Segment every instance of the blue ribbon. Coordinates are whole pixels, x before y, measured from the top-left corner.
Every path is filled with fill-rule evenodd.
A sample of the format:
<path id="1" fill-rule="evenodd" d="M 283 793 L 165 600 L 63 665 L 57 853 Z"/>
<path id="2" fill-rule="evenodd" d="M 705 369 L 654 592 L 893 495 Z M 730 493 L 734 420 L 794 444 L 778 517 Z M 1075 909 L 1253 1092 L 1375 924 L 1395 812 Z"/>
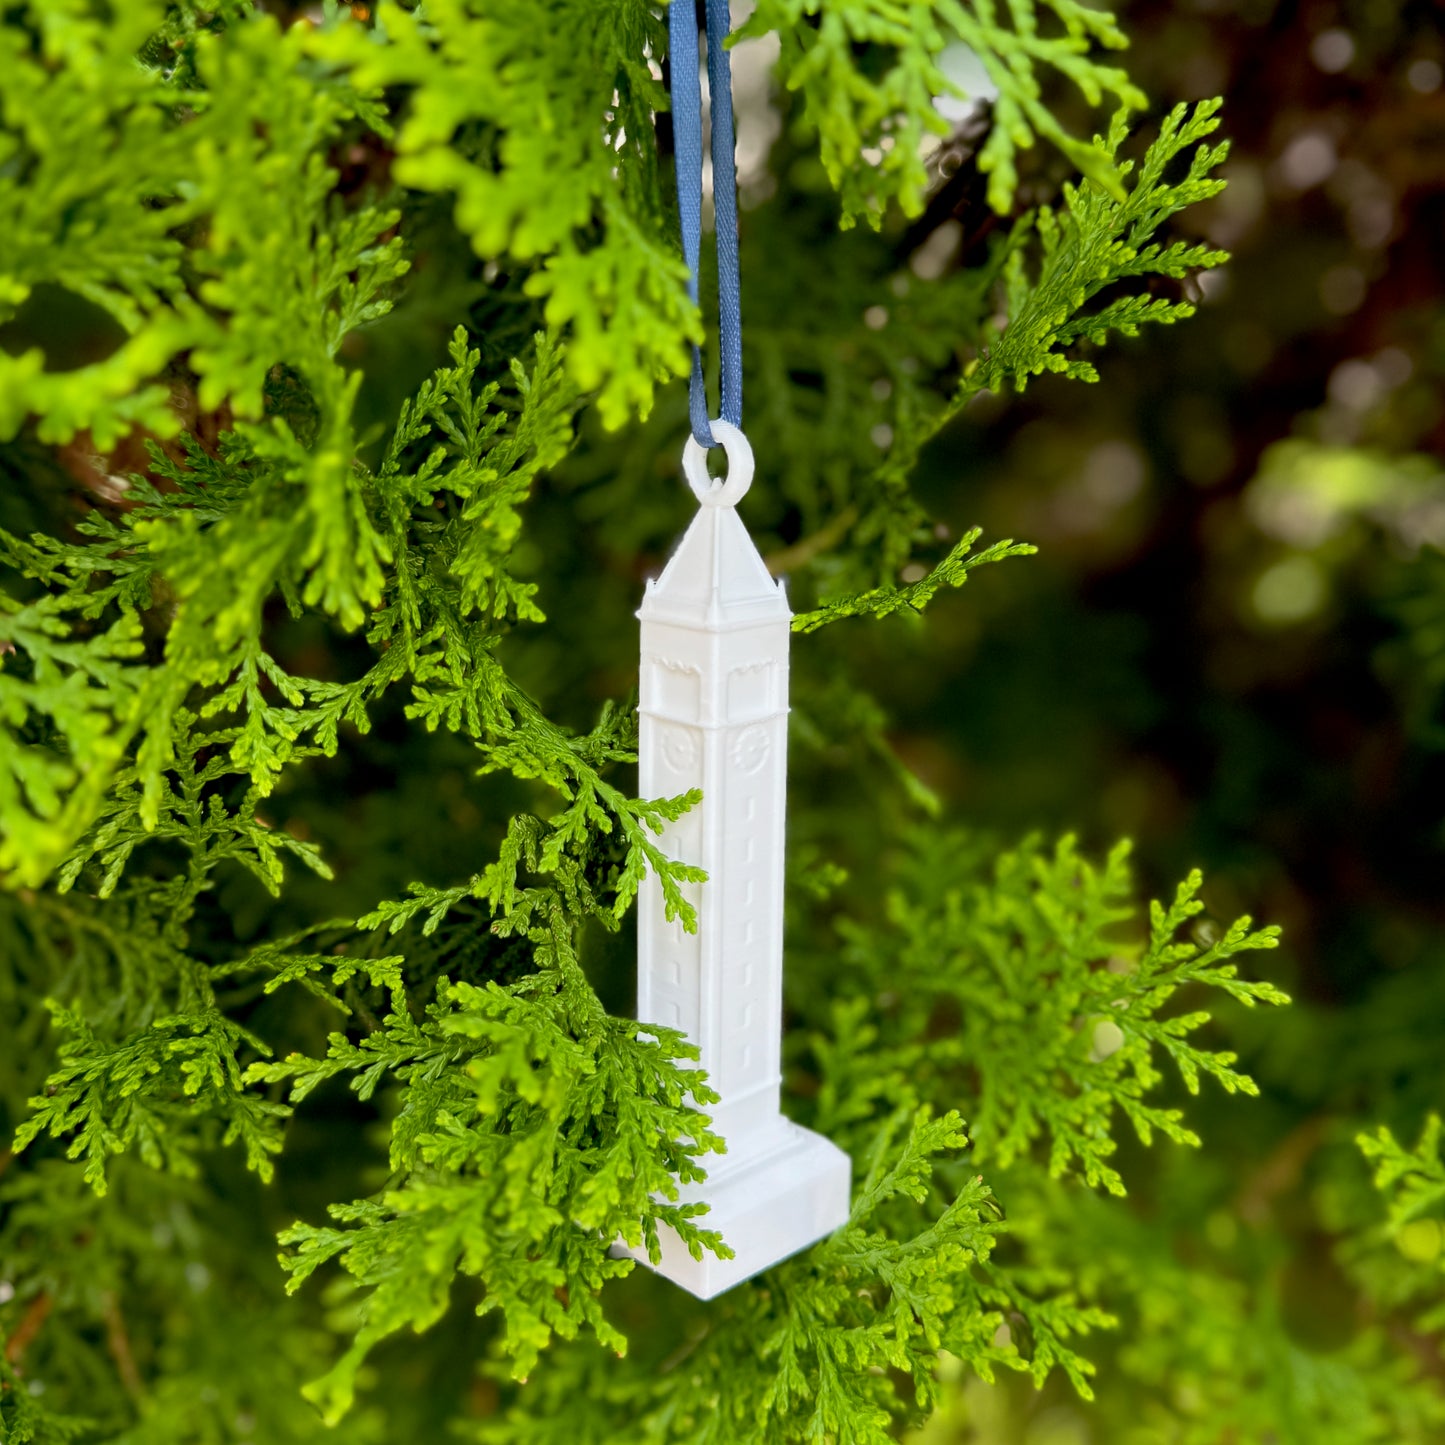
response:
<path id="1" fill-rule="evenodd" d="M 719 300 L 721 418 L 740 428 L 742 407 L 741 326 L 736 178 L 730 56 L 725 44 L 730 28 L 728 0 L 706 0 L 709 87 L 711 102 L 711 144 Z M 672 105 L 675 142 L 677 191 L 685 261 L 689 271 L 688 293 L 695 304 L 698 300 L 698 268 L 701 240 L 702 163 L 703 147 L 697 23 L 694 0 L 672 0 L 669 11 Z M 700 348 L 694 346 L 689 389 L 689 408 L 693 436 L 707 448 L 717 444 L 711 430 Z"/>

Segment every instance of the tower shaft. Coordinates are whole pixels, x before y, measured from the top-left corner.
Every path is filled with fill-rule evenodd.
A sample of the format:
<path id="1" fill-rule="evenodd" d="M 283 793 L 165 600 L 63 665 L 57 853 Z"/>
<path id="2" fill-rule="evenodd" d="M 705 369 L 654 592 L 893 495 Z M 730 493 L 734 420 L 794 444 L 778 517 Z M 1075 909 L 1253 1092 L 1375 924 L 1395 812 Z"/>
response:
<path id="1" fill-rule="evenodd" d="M 667 797 L 698 787 L 703 801 L 666 829 L 660 843 L 669 856 L 705 868 L 707 881 L 686 887 L 699 920 L 696 934 L 666 919 L 661 886 L 649 875 L 638 899 L 638 1018 L 683 1031 L 696 1046 L 720 1102 L 710 1108 L 713 1130 L 727 1141 L 727 1154 L 709 1166 L 709 1180 L 684 1192 L 710 1204 L 707 1226 L 720 1229 L 736 1258 L 693 1260 L 675 1236 L 665 1235 L 660 1271 L 706 1299 L 821 1237 L 847 1219 L 848 1157 L 826 1140 L 788 1121 L 780 1111 L 786 762 L 790 613 L 781 584 L 772 578 L 732 506 L 704 505 L 641 607 L 639 787 L 644 797 Z"/>

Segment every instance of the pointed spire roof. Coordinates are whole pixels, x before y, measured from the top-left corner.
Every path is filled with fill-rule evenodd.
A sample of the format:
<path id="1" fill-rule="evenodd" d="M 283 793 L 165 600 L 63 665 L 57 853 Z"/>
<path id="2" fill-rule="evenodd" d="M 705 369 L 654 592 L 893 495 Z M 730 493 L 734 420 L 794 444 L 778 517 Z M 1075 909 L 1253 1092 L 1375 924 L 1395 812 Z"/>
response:
<path id="1" fill-rule="evenodd" d="M 644 620 L 671 622 L 722 630 L 792 617 L 782 582 L 772 577 L 733 505 L 702 505 L 660 577 L 649 582 L 638 616 Z"/>

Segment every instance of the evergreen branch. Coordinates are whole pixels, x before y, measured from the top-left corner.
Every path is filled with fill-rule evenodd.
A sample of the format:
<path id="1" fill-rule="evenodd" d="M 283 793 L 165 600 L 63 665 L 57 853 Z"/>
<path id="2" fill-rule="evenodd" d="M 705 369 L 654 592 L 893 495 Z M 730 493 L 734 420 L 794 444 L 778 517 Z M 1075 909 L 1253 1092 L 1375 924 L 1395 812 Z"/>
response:
<path id="1" fill-rule="evenodd" d="M 1019 1347 L 1000 1338 L 1005 1312 L 1029 1311 L 1048 1361 L 1083 1376 L 1089 1367 L 1064 1341 L 1109 1323 L 1101 1312 L 1076 1306 L 1065 1297 L 1033 1299 L 991 1261 L 1003 1223 L 989 1189 L 973 1174 L 955 1188 L 945 1185 L 953 1156 L 968 1144 L 958 1115 L 904 1107 L 881 1121 L 865 1150 L 873 1163 L 858 1190 L 849 1224 L 821 1244 L 728 1294 L 675 1359 L 685 1358 L 686 1370 L 620 1373 L 600 1350 L 555 1344 L 549 1364 L 499 1418 L 476 1429 L 480 1442 L 607 1441 L 624 1432 L 655 1442 L 750 1440 L 772 1445 L 807 1439 L 844 1439 L 881 1445 L 923 1421 L 937 1401 L 940 1364 L 947 1357 L 965 1361 L 988 1380 L 996 1369 L 1030 1368 Z"/>
<path id="2" fill-rule="evenodd" d="M 392 0 L 381 0 L 373 24 L 343 23 L 320 28 L 309 39 L 310 52 L 345 69 L 354 85 L 370 98 L 399 85 L 416 87 L 416 101 L 397 135 L 396 175 L 405 186 L 454 198 L 456 224 L 483 259 L 511 257 L 527 269 L 526 292 L 544 300 L 549 325 L 569 333 L 568 363 L 578 386 L 597 393 L 601 414 L 609 427 L 649 410 L 656 383 L 688 369 L 687 342 L 700 338 L 700 322 L 684 291 L 685 272 L 662 228 L 651 117 L 667 100 L 644 57 L 664 53 L 663 29 L 654 6 L 629 0 L 599 9 L 580 0 L 508 0 L 479 6 L 472 0 L 441 0 L 420 13 Z M 560 183 L 538 189 L 538 176 L 556 177 Z M 564 49 L 551 42 L 559 33 L 571 37 Z M 481 148 L 470 137 L 479 130 L 487 139 Z"/>
<path id="3" fill-rule="evenodd" d="M 974 53 L 995 89 L 993 124 L 980 156 L 980 168 L 990 176 L 988 199 L 997 212 L 1007 211 L 1017 186 L 1016 154 L 1042 137 L 1055 144 L 1084 173 L 1115 193 L 1120 188 L 1113 155 L 1096 137 L 1091 146 L 1069 135 L 1041 100 L 1041 72 L 1051 68 L 1074 82 L 1089 106 L 1099 106 L 1108 94 L 1126 108 L 1141 109 L 1146 99 L 1122 69 L 1100 62 L 1094 47 L 1121 48 L 1126 40 L 1111 15 L 1065 0 L 1013 0 L 1003 18 L 993 4 L 942 0 L 910 5 L 891 0 L 762 0 L 737 36 L 742 39 L 777 31 L 782 39 L 781 72 L 786 86 L 803 94 L 807 121 L 820 138 L 823 163 L 842 198 L 845 225 L 862 216 L 878 226 L 889 200 L 898 199 L 906 215 L 920 213 L 929 181 L 922 143 L 925 136 L 945 136 L 951 128 L 936 107 L 937 98 L 966 95 L 939 66 L 945 47 L 962 43 Z M 1063 36 L 1039 34 L 1039 8 L 1063 22 Z"/>
<path id="4" fill-rule="evenodd" d="M 1440 1116 L 1432 1114 L 1427 1119 L 1415 1148 L 1411 1150 L 1400 1144 L 1387 1126 L 1379 1126 L 1374 1134 L 1361 1133 L 1355 1141 L 1369 1163 L 1374 1166 L 1374 1183 L 1377 1190 L 1386 1195 L 1389 1206 L 1389 1228 L 1396 1233 L 1436 1211 L 1445 1203 L 1445 1152 L 1441 1149 L 1442 1125 Z"/>
<path id="5" fill-rule="evenodd" d="M 803 533 L 828 540 L 829 554 L 807 557 L 830 594 L 896 589 L 896 578 L 934 533 L 909 484 L 924 448 L 983 390 L 1005 391 L 1047 371 L 1092 381 L 1097 375 L 1089 349 L 1149 325 L 1174 323 L 1192 312 L 1190 304 L 1139 292 L 1154 278 L 1176 279 L 1223 262 L 1224 252 L 1169 240 L 1165 226 L 1178 211 L 1217 192 L 1222 182 L 1212 176 L 1227 148 L 1206 143 L 1218 124 L 1217 101 L 1168 115 L 1140 165 L 1117 162 L 1128 189 L 1115 195 L 1090 179 L 1067 189 L 1062 207 L 1043 207 L 991 243 L 986 261 L 926 279 L 900 268 L 896 254 L 865 236 L 830 237 L 814 217 L 807 244 L 829 246 L 827 271 L 784 272 L 758 265 L 745 278 L 759 320 L 751 321 L 749 367 L 764 395 L 776 464 L 787 496 L 801 508 Z M 758 241 L 762 254 L 794 242 L 798 219 L 778 216 Z M 1126 138 L 1121 117 L 1099 145 L 1117 158 Z M 946 227 L 925 238 L 914 261 L 946 235 Z M 1186 174 L 1176 184 L 1171 175 L 1187 158 Z M 765 209 L 754 224 L 770 223 Z"/>
<path id="6" fill-rule="evenodd" d="M 553 933 L 555 972 L 545 971 L 515 989 L 442 982 L 422 1024 L 401 1006 L 357 1046 L 335 1034 L 326 1061 L 294 1058 L 251 1067 L 249 1078 L 294 1081 L 290 1097 L 297 1102 L 322 1079 L 348 1072 L 363 1098 L 388 1074 L 402 1086 L 402 1107 L 393 1135 L 391 1164 L 402 1180 L 378 1199 L 331 1207 L 341 1230 L 298 1224 L 282 1236 L 294 1290 L 325 1262 L 336 1259 L 366 1292 L 356 1342 L 308 1392 L 333 1422 L 349 1407 L 359 1366 L 375 1343 L 403 1328 L 426 1330 L 445 1312 L 455 1274 L 475 1275 L 486 1289 L 478 1313 L 499 1311 L 505 1321 L 504 1347 L 518 1376 L 526 1375 L 554 1335 L 569 1340 L 585 1329 L 615 1351 L 626 1346 L 597 1303 L 602 1285 L 634 1267 L 608 1252 L 618 1236 L 656 1251 L 658 1225 L 674 1227 L 693 1248 L 723 1250 L 719 1237 L 693 1223 L 698 1207 L 676 1205 L 677 1183 L 702 1179 L 699 1156 L 720 1146 L 689 1102 L 715 1102 L 700 1073 L 673 1062 L 696 1054 L 677 1034 L 663 1029 L 651 1042 L 630 1022 L 610 1019 L 596 1010 L 562 935 Z"/>
<path id="7" fill-rule="evenodd" d="M 808 633 L 845 618 L 860 616 L 884 617 L 908 610 L 915 614 L 921 613 L 936 593 L 944 587 L 960 588 L 977 567 L 1013 556 L 1031 555 L 1038 550 L 1034 545 L 1006 540 L 991 544 L 979 553 L 971 555 L 973 545 L 981 534 L 981 528 L 973 528 L 961 537 L 949 553 L 923 578 L 901 588 L 879 588 L 857 595 L 832 601 L 818 609 L 796 615 L 791 624 L 795 632 Z"/>
<path id="8" fill-rule="evenodd" d="M 1234 1069 L 1233 1053 L 1198 1048 L 1188 1038 L 1210 1019 L 1206 1012 L 1163 1015 L 1181 987 L 1214 986 L 1245 1005 L 1289 1002 L 1274 985 L 1239 978 L 1238 956 L 1277 945 L 1277 929 L 1254 930 L 1242 918 L 1205 947 L 1177 940 L 1178 931 L 1201 910 L 1197 872 L 1181 884 L 1172 906 L 1153 905 L 1149 943 L 1140 949 L 1115 938 L 1116 927 L 1131 916 L 1126 845 L 1119 845 L 1098 870 L 1079 857 L 1069 837 L 1046 854 L 1035 838 L 997 857 L 986 877 L 983 856 L 962 834 L 933 836 L 921 835 L 907 884 L 888 895 L 888 937 L 845 924 L 846 956 L 859 960 L 884 949 L 898 994 L 906 1000 L 886 1031 L 862 1032 L 837 1014 L 827 1054 L 843 1072 L 835 1090 L 859 1072 L 906 1073 L 920 1089 L 948 1097 L 961 1068 L 976 1077 L 973 1136 L 980 1159 L 1004 1167 L 1046 1142 L 1050 1171 L 1057 1176 L 1079 1168 L 1088 1183 L 1122 1195 L 1125 1181 L 1109 1161 L 1116 1148 L 1110 1129 L 1116 1113 L 1126 1117 L 1145 1144 L 1157 1130 L 1178 1143 L 1199 1144 L 1181 1110 L 1156 1107 L 1146 1097 L 1163 1080 L 1155 1056 L 1170 1058 L 1191 1093 L 1207 1073 L 1229 1091 L 1256 1092 L 1254 1082 Z M 955 999 L 965 1018 L 956 1035 L 926 1047 L 917 1043 L 935 1000 Z"/>
<path id="9" fill-rule="evenodd" d="M 1042 252 L 1036 281 L 1026 271 L 1027 220 L 1014 230 L 1004 268 L 1009 317 L 1005 329 L 990 339 L 981 358 L 966 371 L 949 412 L 955 412 L 980 390 L 999 389 L 1007 381 L 1023 389 L 1029 378 L 1048 370 L 1084 380 L 1096 380 L 1093 367 L 1062 349 L 1080 339 L 1102 342 L 1111 330 L 1132 336 L 1142 324 L 1173 322 L 1193 314 L 1193 306 L 1142 297 L 1123 298 L 1087 315 L 1082 309 L 1105 288 L 1121 281 L 1153 275 L 1180 278 L 1195 269 L 1217 266 L 1227 259 L 1227 252 L 1178 244 L 1162 247 L 1153 239 L 1163 223 L 1184 208 L 1218 194 L 1225 182 L 1209 174 L 1227 159 L 1228 144 L 1203 144 L 1218 127 L 1219 100 L 1208 100 L 1194 106 L 1178 105 L 1164 120 L 1133 181 L 1120 196 L 1090 181 L 1065 187 L 1063 214 L 1040 209 L 1031 220 Z M 1128 133 L 1126 115 L 1120 112 L 1106 136 L 1096 142 L 1113 164 Z M 1166 183 L 1163 175 L 1172 162 L 1192 146 L 1187 173 L 1178 183 Z M 1118 174 L 1127 181 L 1135 169 L 1134 162 L 1117 161 Z"/>
<path id="10" fill-rule="evenodd" d="M 142 650 L 139 625 L 125 614 L 104 630 L 76 636 L 65 617 L 67 599 L 46 596 L 24 607 L 0 592 L 0 874 L 13 874 L 24 884 L 36 885 L 63 855 L 104 798 L 139 721 L 138 713 L 148 691 L 146 673 L 134 664 Z"/>
<path id="11" fill-rule="evenodd" d="M 149 1167 L 193 1175 L 195 1151 L 213 1141 L 194 1129 L 212 1119 L 225 1125 L 219 1143 L 241 1142 L 248 1165 L 267 1181 L 274 1172 L 270 1157 L 281 1151 L 280 1123 L 291 1111 L 246 1094 L 236 1053 L 243 1045 L 265 1055 L 266 1044 L 213 1009 L 158 1019 L 150 1028 L 112 1045 L 102 1041 L 78 1012 L 52 1003 L 56 1024 L 68 1037 L 59 1050 L 62 1064 L 47 1081 L 45 1093 L 29 1100 L 31 1113 L 15 1134 L 17 1153 L 45 1134 L 53 1138 L 72 1136 L 67 1157 L 86 1160 L 84 1177 L 98 1195 L 105 1195 L 107 1160 L 133 1148 Z M 192 1132 L 180 1127 L 190 1120 Z"/>
<path id="12" fill-rule="evenodd" d="M 90 1417 L 53 1411 L 47 1408 L 16 1367 L 9 1348 L 13 1338 L 0 1355 L 0 1439 L 10 1445 L 61 1445 L 65 1442 L 82 1439 L 93 1432 L 97 1422 Z"/>

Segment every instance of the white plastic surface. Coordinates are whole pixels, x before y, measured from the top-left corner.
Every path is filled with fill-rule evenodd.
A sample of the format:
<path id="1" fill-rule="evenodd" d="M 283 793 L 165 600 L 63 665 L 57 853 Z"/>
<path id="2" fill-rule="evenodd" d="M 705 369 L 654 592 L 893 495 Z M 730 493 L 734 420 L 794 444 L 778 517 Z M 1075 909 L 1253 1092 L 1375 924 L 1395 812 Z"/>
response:
<path id="1" fill-rule="evenodd" d="M 683 453 L 683 473 L 698 501 L 705 506 L 736 506 L 750 487 L 754 473 L 755 462 L 751 447 L 742 431 L 726 421 L 719 420 L 710 425 L 715 439 L 721 443 L 728 465 L 725 478 L 715 479 L 709 475 L 706 449 L 690 434 Z"/>
<path id="2" fill-rule="evenodd" d="M 818 1241 L 847 1221 L 851 1165 L 848 1156 L 828 1139 L 784 1119 L 771 1152 L 749 1156 L 744 1163 L 733 1162 L 733 1156 L 710 1156 L 708 1181 L 680 1191 L 681 1201 L 706 1200 L 710 1212 L 697 1221 L 702 1227 L 719 1230 L 736 1255 L 727 1261 L 704 1249 L 702 1260 L 694 1260 L 673 1230 L 661 1229 L 662 1257 L 656 1271 L 701 1299 L 710 1299 Z M 646 1249 L 627 1251 L 646 1265 Z"/>
<path id="3" fill-rule="evenodd" d="M 650 799 L 701 787 L 704 801 L 665 831 L 660 843 L 671 856 L 703 866 L 709 881 L 688 889 L 700 923 L 695 935 L 666 920 L 660 886 L 649 874 L 639 896 L 638 1018 L 683 1030 L 700 1047 L 701 1061 L 722 1101 L 710 1109 L 714 1130 L 728 1141 L 727 1155 L 707 1157 L 708 1180 L 683 1194 L 711 1205 L 703 1226 L 720 1230 L 736 1258 L 693 1260 L 674 1235 L 666 1238 L 659 1272 L 706 1299 L 812 1243 L 846 1222 L 851 1162 L 835 1145 L 785 1119 L 779 1109 L 782 1014 L 782 942 L 790 612 L 781 583 L 772 578 L 733 506 L 752 480 L 752 453 L 741 431 L 717 421 L 712 428 L 729 456 L 729 477 L 716 483 L 707 476 L 704 452 L 691 440 L 683 462 L 701 507 L 659 579 L 648 584 L 641 610 L 640 794 Z"/>

